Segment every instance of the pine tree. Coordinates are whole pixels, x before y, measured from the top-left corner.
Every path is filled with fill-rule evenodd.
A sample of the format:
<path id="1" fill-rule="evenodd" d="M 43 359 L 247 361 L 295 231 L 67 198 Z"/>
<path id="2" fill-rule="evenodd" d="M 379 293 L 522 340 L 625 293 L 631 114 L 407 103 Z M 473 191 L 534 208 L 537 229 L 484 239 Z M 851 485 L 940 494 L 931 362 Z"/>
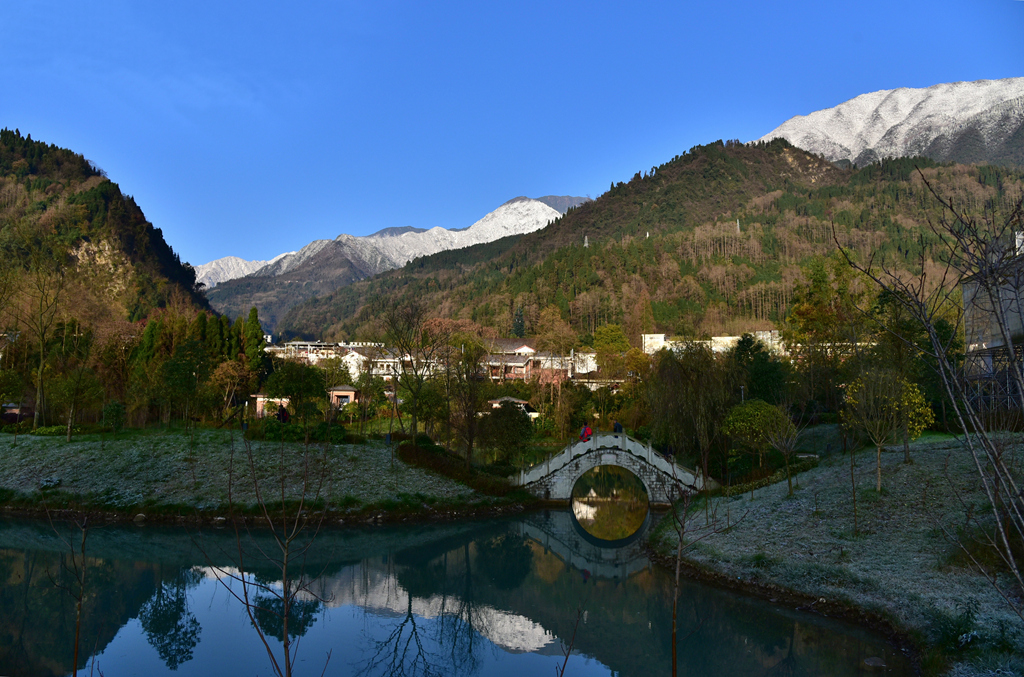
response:
<path id="1" fill-rule="evenodd" d="M 525 335 L 525 323 L 523 310 L 522 306 L 518 306 L 515 311 L 512 327 L 512 333 L 515 338 L 523 338 Z"/>
<path id="2" fill-rule="evenodd" d="M 202 343 L 206 343 L 206 336 L 208 329 L 208 319 L 205 311 L 200 311 L 190 325 L 188 338 Z"/>
<path id="3" fill-rule="evenodd" d="M 232 326 L 230 320 L 226 315 L 222 315 L 220 319 L 220 339 L 222 355 L 224 359 L 232 360 L 237 359 L 237 350 L 232 351 Z"/>
<path id="4" fill-rule="evenodd" d="M 239 316 L 231 328 L 230 335 L 229 359 L 239 359 L 244 353 L 244 347 L 245 321 Z"/>
<path id="5" fill-rule="evenodd" d="M 262 327 L 258 317 L 258 310 L 254 307 L 250 310 L 248 318 L 245 324 L 243 339 L 245 356 L 250 369 L 257 371 L 262 371 L 265 353 L 264 351 L 266 344 Z"/>

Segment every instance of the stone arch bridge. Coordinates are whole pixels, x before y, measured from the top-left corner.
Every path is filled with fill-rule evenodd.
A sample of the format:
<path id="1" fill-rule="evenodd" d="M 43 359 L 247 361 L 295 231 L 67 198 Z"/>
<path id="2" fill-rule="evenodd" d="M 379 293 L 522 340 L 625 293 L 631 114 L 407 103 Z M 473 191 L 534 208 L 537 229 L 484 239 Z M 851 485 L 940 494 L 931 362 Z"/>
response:
<path id="1" fill-rule="evenodd" d="M 669 504 L 676 495 L 676 481 L 687 491 L 701 491 L 704 487 L 705 480 L 700 473 L 677 464 L 645 445 L 621 433 L 596 433 L 590 440 L 571 443 L 563 451 L 544 462 L 520 473 L 515 483 L 525 488 L 538 498 L 563 501 L 571 500 L 574 484 L 584 473 L 597 466 L 609 465 L 621 467 L 631 471 L 644 483 L 651 504 Z M 717 484 L 709 478 L 708 486 L 713 489 Z"/>

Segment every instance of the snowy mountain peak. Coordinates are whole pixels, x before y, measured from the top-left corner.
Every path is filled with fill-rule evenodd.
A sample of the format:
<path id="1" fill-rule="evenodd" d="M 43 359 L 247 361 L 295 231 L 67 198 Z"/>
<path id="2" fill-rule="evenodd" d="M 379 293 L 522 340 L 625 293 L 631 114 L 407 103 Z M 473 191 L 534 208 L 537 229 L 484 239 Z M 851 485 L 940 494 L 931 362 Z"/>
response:
<path id="1" fill-rule="evenodd" d="M 758 140 L 764 142 L 781 136 L 794 145 L 834 161 L 849 160 L 860 166 L 883 158 L 923 155 L 939 160 L 1024 164 L 1024 133 L 1024 82 L 1022 78 L 939 84 L 926 88 L 900 88 L 863 94 L 834 107 L 792 118 Z"/>
<path id="2" fill-rule="evenodd" d="M 270 261 L 247 261 L 234 257 L 227 257 L 196 267 L 197 273 L 209 288 L 220 282 L 244 276 L 275 277 L 294 271 L 304 264 L 322 266 L 326 259 L 347 259 L 357 269 L 368 275 L 403 266 L 413 258 L 488 242 L 504 237 L 532 232 L 544 227 L 571 207 L 586 202 L 588 198 L 565 196 L 549 196 L 536 200 L 521 196 L 508 201 L 469 227 L 460 229 L 400 227 L 386 228 L 367 236 L 340 235 L 333 240 L 316 240 L 297 251 L 279 255 Z"/>
<path id="3" fill-rule="evenodd" d="M 286 256 L 293 254 L 295 252 L 288 252 L 279 255 L 270 260 L 260 260 L 250 261 L 234 256 L 230 256 L 215 260 L 195 267 L 197 282 L 205 284 L 207 289 L 213 288 L 219 283 L 230 279 L 234 279 L 246 276 L 269 264 L 273 263 Z"/>

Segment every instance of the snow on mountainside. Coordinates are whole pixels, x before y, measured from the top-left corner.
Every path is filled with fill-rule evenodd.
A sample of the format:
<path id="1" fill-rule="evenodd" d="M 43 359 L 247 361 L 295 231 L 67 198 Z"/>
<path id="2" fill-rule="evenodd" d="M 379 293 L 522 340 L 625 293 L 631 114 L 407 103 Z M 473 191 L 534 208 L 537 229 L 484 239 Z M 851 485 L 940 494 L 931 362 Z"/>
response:
<path id="1" fill-rule="evenodd" d="M 195 267 L 197 282 L 205 284 L 207 289 L 215 287 L 218 283 L 228 280 L 246 276 L 275 261 L 293 252 L 281 254 L 269 261 L 258 260 L 250 261 L 233 256 L 224 257 Z"/>
<path id="2" fill-rule="evenodd" d="M 328 294 L 340 287 L 404 265 L 413 258 L 489 242 L 500 238 L 536 231 L 561 216 L 561 212 L 538 200 L 521 197 L 509 201 L 467 228 L 450 230 L 438 227 L 427 230 L 408 227 L 388 228 L 368 236 L 359 237 L 343 234 L 332 240 L 316 240 L 297 251 L 283 255 L 241 278 L 223 281 L 206 296 L 213 308 L 232 317 L 240 316 L 255 305 L 266 330 L 271 331 L 290 309 L 314 296 Z M 579 198 L 548 196 L 559 204 L 570 204 Z"/>
<path id="3" fill-rule="evenodd" d="M 941 84 L 926 88 L 884 90 L 861 95 L 832 108 L 817 111 L 805 116 L 795 116 L 759 140 L 764 142 L 782 136 L 795 146 L 823 156 L 832 161 L 849 160 L 860 166 L 883 158 L 922 155 L 938 160 L 1024 164 L 1024 77 L 1004 79 Z"/>
<path id="4" fill-rule="evenodd" d="M 263 267 L 244 274 L 258 277 L 274 277 L 292 271 L 305 263 L 331 256 L 344 256 L 371 275 L 402 266 L 413 258 L 429 255 L 445 250 L 462 248 L 540 229 L 562 214 L 541 201 L 519 196 L 505 203 L 466 229 L 453 230 L 437 227 L 426 230 L 411 228 L 388 228 L 368 236 L 339 235 L 335 240 L 316 240 L 296 252 L 280 256 Z"/>

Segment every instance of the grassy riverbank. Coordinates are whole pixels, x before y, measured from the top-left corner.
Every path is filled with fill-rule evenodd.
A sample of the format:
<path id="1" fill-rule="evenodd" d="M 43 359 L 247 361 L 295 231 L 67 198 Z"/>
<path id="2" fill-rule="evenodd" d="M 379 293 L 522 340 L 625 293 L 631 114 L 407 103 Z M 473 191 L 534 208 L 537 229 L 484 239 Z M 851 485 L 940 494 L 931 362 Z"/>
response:
<path id="1" fill-rule="evenodd" d="M 688 564 L 724 581 L 784 599 L 788 590 L 807 607 L 877 621 L 907 635 L 920 649 L 924 674 L 1024 674 L 1024 628 L 1016 615 L 944 531 L 973 542 L 965 525 L 968 513 L 984 514 L 986 505 L 976 470 L 970 457 L 953 436 L 931 436 L 912 445 L 913 464 L 904 465 L 902 448 L 883 453 L 883 492 L 875 492 L 875 450 L 866 448 L 855 454 L 854 477 L 857 489 L 858 533 L 854 533 L 850 456 L 834 452 L 817 467 L 798 476 L 799 489 L 788 497 L 786 481 L 732 498 L 712 500 L 714 528 L 709 530 L 703 509 L 691 511 L 687 541 L 695 540 L 685 553 Z M 676 538 L 668 519 L 652 537 L 652 545 L 663 555 L 674 554 Z M 1016 463 L 1024 461 L 1020 437 L 1007 439 Z M 973 552 L 992 561 L 992 556 L 973 543 Z"/>
<path id="2" fill-rule="evenodd" d="M 266 502 L 281 502 L 282 484 L 288 501 L 301 497 L 304 481 L 308 481 L 307 498 L 321 481 L 320 504 L 344 514 L 385 513 L 392 516 L 422 513 L 468 512 L 510 502 L 483 496 L 463 484 L 402 462 L 378 439 L 364 443 L 335 445 L 244 441 L 238 431 L 198 429 L 191 435 L 183 429 L 124 430 L 115 440 L 112 435 L 78 435 L 69 443 L 62 437 L 0 434 L 0 502 L 15 509 L 32 510 L 65 508 L 103 511 L 133 515 L 141 511 L 151 517 L 210 516 L 226 512 L 230 500 L 238 510 L 253 512 L 258 507 L 252 478 L 255 471 Z M 247 444 L 254 462 L 250 468 Z"/>

